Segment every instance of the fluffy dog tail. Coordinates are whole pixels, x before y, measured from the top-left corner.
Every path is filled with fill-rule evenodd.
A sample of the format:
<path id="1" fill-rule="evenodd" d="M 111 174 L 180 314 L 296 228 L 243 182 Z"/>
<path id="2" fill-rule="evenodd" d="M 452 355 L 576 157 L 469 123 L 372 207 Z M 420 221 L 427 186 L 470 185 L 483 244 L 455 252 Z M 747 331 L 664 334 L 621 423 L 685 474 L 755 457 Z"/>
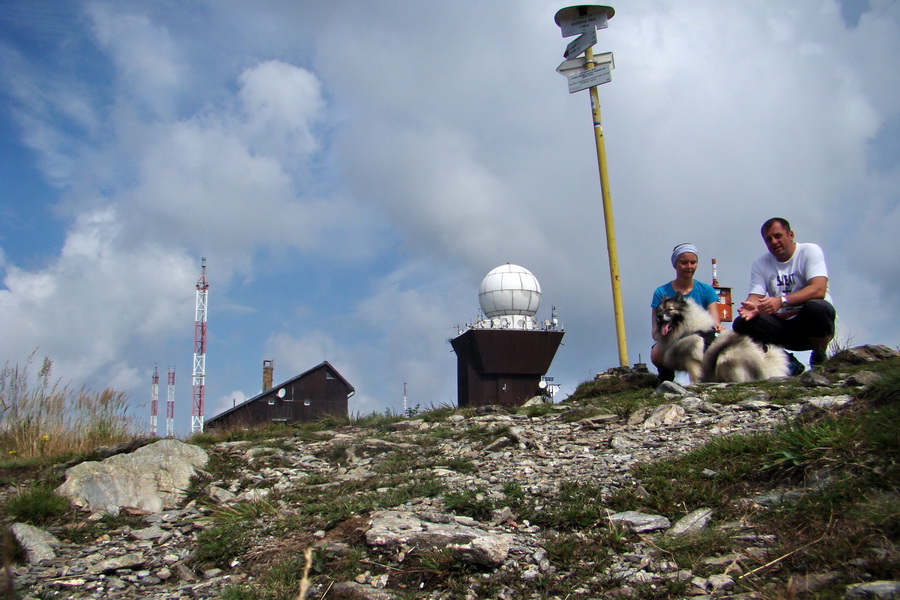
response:
<path id="1" fill-rule="evenodd" d="M 728 382 L 745 382 L 765 379 L 787 375 L 787 358 L 783 350 L 776 346 L 763 347 L 754 342 L 750 337 L 725 331 L 712 343 L 704 356 L 704 371 L 707 381 Z"/>

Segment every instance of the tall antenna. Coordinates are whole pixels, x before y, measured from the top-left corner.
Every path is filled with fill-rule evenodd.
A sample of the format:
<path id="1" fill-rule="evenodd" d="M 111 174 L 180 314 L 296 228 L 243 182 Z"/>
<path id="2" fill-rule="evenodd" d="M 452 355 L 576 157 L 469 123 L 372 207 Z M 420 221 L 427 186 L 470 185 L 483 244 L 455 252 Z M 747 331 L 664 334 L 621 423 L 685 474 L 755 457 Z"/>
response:
<path id="1" fill-rule="evenodd" d="M 191 429 L 192 433 L 203 432 L 204 428 L 205 363 L 206 355 L 207 294 L 209 286 L 205 276 L 206 264 L 206 258 L 202 257 L 201 275 L 196 285 L 196 309 L 194 339 L 194 350 L 192 392 L 192 414 Z"/>
<path id="2" fill-rule="evenodd" d="M 158 392 L 159 380 L 158 367 L 156 364 L 152 378 L 151 393 L 149 435 L 154 436 L 158 436 L 158 425 L 157 421 L 158 415 L 158 410 L 159 390 Z"/>
<path id="3" fill-rule="evenodd" d="M 175 372 L 174 368 L 169 368 L 168 373 L 167 398 L 166 417 L 166 438 L 174 438 L 174 411 L 175 389 Z"/>
<path id="4" fill-rule="evenodd" d="M 404 381 L 403 392 L 403 414 L 404 418 L 409 418 L 408 404 L 407 399 L 407 385 Z"/>

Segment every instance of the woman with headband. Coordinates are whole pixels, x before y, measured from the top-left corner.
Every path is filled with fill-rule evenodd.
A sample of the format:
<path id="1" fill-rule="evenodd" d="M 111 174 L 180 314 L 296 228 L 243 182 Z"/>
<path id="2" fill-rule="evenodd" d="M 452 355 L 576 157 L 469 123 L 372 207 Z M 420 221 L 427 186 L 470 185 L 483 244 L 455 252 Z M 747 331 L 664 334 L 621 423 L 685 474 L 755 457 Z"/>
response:
<path id="1" fill-rule="evenodd" d="M 692 300 L 709 311 L 714 320 L 716 333 L 723 331 L 725 327 L 721 324 L 717 305 L 718 297 L 716 292 L 710 285 L 694 280 L 694 275 L 698 265 L 698 252 L 695 245 L 688 243 L 676 245 L 671 256 L 671 261 L 676 273 L 675 279 L 657 288 L 654 293 L 651 304 L 651 331 L 656 317 L 656 307 L 666 298 L 673 298 L 678 291 L 686 298 Z M 662 366 L 662 357 L 655 344 L 651 349 L 651 362 L 657 368 L 660 381 L 674 381 L 674 371 Z"/>

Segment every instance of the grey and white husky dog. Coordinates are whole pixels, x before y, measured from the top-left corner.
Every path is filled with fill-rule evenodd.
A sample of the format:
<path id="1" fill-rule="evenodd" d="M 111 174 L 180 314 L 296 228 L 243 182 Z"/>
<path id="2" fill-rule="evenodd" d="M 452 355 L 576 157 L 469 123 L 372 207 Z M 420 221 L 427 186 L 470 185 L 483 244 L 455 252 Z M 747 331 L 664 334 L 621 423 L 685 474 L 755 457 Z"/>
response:
<path id="1" fill-rule="evenodd" d="M 744 382 L 788 375 L 788 359 L 782 348 L 778 346 L 759 344 L 747 336 L 728 331 L 715 336 L 714 329 L 715 322 L 710 314 L 691 299 L 686 299 L 680 292 L 673 298 L 666 298 L 657 306 L 652 335 L 654 339 L 661 347 L 664 365 L 675 371 L 686 371 L 692 384 L 702 382 Z"/>

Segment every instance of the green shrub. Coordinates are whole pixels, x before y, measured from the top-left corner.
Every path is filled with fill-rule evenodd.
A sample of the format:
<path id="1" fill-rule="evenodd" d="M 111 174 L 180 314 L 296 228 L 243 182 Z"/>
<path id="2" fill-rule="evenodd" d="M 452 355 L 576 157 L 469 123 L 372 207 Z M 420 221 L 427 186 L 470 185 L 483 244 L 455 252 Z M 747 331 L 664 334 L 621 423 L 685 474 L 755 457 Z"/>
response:
<path id="1" fill-rule="evenodd" d="M 54 488 L 47 484 L 37 484 L 7 498 L 2 507 L 3 514 L 15 521 L 37 524 L 42 524 L 54 521 L 67 513 L 70 509 L 70 503 L 68 499 L 56 492 Z"/>

